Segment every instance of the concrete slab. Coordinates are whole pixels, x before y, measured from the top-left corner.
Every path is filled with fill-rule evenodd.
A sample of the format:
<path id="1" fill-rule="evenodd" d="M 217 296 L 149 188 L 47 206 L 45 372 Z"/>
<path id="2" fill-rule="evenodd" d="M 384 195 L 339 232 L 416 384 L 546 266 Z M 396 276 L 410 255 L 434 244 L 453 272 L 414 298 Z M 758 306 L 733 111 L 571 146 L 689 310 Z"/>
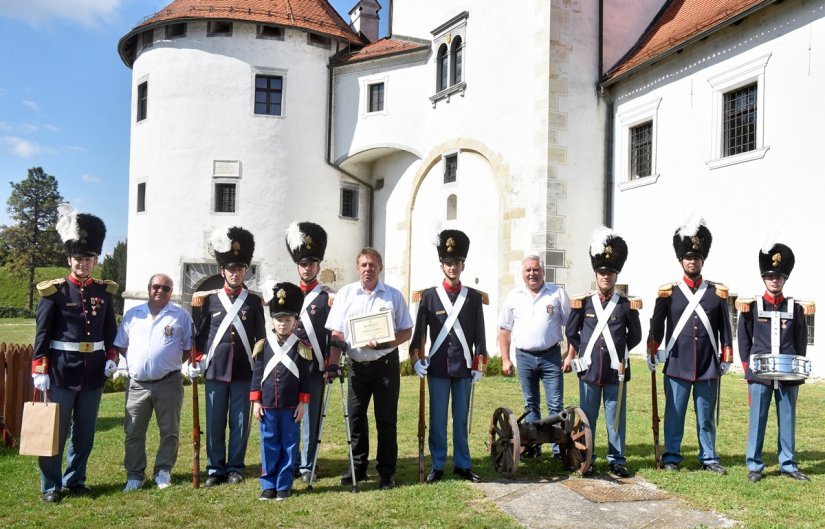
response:
<path id="1" fill-rule="evenodd" d="M 560 477 L 543 480 L 502 480 L 495 482 L 485 482 L 478 485 L 493 502 L 527 528 L 545 528 L 608 529 L 619 528 L 674 529 L 702 527 L 713 528 L 726 528 L 738 526 L 738 522 L 715 512 L 698 510 L 681 500 L 670 498 L 651 483 L 635 477 L 619 482 L 626 485 L 627 495 L 623 492 L 622 487 L 616 487 L 617 480 L 610 478 L 574 478 Z M 611 489 L 609 501 L 605 501 L 605 494 L 600 494 L 601 501 L 594 502 L 574 490 L 591 490 L 600 488 Z M 585 480 L 592 483 L 585 486 L 566 486 L 564 482 L 569 480 Z M 639 500 L 639 489 L 657 493 L 645 495 L 656 498 Z"/>

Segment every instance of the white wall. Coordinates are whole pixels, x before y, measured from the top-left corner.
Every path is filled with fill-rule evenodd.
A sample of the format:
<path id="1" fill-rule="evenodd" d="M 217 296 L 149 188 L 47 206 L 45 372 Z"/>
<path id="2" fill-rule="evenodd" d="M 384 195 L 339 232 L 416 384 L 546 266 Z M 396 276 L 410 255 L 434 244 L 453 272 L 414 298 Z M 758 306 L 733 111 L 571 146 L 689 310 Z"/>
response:
<path id="1" fill-rule="evenodd" d="M 806 2 L 789 1 L 751 16 L 739 25 L 730 28 L 619 83 L 611 90 L 616 101 L 616 144 L 623 132 L 617 118 L 627 109 L 661 98 L 658 115 L 656 151 L 659 179 L 647 186 L 622 190 L 622 181 L 617 182 L 615 193 L 616 226 L 627 238 L 631 253 L 620 281 L 629 283 L 632 292 L 645 298 L 646 307 L 642 318 L 646 332 L 658 285 L 681 278 L 681 269 L 674 256 L 670 238 L 687 211 L 697 211 L 705 217 L 714 239 L 703 277 L 728 284 L 731 294 L 748 297 L 764 292 L 758 269 L 757 254 L 767 234 L 775 230 L 794 251 L 798 262 L 784 292 L 801 300 L 822 300 L 825 289 L 816 272 L 825 252 L 819 242 L 823 216 L 821 201 L 825 188 L 819 175 L 825 159 L 819 135 L 813 133 L 812 118 L 825 114 L 825 103 L 820 96 L 825 80 L 825 20 L 825 8 L 820 4 L 815 10 Z M 769 54 L 764 80 L 764 146 L 770 148 L 762 158 L 710 170 L 707 162 L 713 158 L 713 95 L 709 79 Z M 816 361 L 815 348 L 809 348 L 815 374 L 825 375 L 825 363 Z M 617 165 L 613 168 L 618 177 L 625 169 Z"/>

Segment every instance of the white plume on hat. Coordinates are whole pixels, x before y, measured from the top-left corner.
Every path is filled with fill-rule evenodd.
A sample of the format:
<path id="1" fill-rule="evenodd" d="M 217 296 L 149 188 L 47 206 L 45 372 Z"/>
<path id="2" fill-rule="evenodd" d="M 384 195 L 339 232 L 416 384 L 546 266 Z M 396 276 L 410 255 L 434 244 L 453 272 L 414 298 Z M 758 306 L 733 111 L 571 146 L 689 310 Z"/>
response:
<path id="1" fill-rule="evenodd" d="M 772 231 L 767 234 L 764 240 L 761 250 L 762 253 L 767 254 L 779 241 L 778 231 Z"/>
<path id="2" fill-rule="evenodd" d="M 443 220 L 436 218 L 431 218 L 431 225 L 429 229 L 430 233 L 432 233 L 432 237 L 430 241 L 432 245 L 437 247 L 441 245 L 440 235 L 444 222 Z"/>
<path id="3" fill-rule="evenodd" d="M 78 212 L 67 203 L 61 203 L 58 207 L 58 220 L 56 224 L 56 230 L 64 243 L 71 240 L 76 240 L 80 239 L 79 228 L 77 217 Z"/>
<path id="4" fill-rule="evenodd" d="M 300 229 L 299 225 L 297 221 L 293 221 L 289 226 L 286 232 L 286 237 L 289 248 L 293 251 L 297 250 L 303 243 L 303 234 Z"/>
<path id="5" fill-rule="evenodd" d="M 705 221 L 702 217 L 695 213 L 693 213 L 681 227 L 677 231 L 678 235 L 682 237 L 692 237 L 696 235 L 698 231 L 700 226 L 704 226 L 706 225 Z"/>
<path id="6" fill-rule="evenodd" d="M 600 254 L 604 251 L 605 244 L 610 237 L 617 237 L 618 233 L 611 229 L 605 226 L 600 226 L 594 230 L 591 240 L 590 247 L 590 254 L 594 256 Z"/>
<path id="7" fill-rule="evenodd" d="M 271 301 L 274 296 L 274 288 L 277 282 L 273 280 L 269 275 L 266 280 L 261 284 L 261 292 L 263 301 L 267 304 Z"/>
<path id="8" fill-rule="evenodd" d="M 222 228 L 218 228 L 213 231 L 209 238 L 208 243 L 214 252 L 224 253 L 230 251 L 232 243 L 228 236 L 228 228 L 224 227 Z"/>

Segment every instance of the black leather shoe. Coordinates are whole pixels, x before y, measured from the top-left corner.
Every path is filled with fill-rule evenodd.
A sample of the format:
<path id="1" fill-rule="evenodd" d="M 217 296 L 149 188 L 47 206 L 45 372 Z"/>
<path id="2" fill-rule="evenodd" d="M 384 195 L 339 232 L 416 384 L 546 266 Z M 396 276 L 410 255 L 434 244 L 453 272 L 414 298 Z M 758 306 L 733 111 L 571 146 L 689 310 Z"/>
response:
<path id="1" fill-rule="evenodd" d="M 444 473 L 443 469 L 432 469 L 432 471 L 427 475 L 426 480 L 427 483 L 433 483 L 439 481 L 443 478 Z"/>
<path id="2" fill-rule="evenodd" d="M 259 500 L 264 501 L 272 500 L 276 499 L 277 494 L 275 490 L 273 489 L 266 489 L 261 492 L 259 496 Z"/>
<path id="3" fill-rule="evenodd" d="M 50 491 L 42 494 L 42 501 L 45 503 L 59 503 L 61 500 L 61 496 L 59 492 L 55 491 Z"/>
<path id="4" fill-rule="evenodd" d="M 678 465 L 674 463 L 665 463 L 662 470 L 670 472 L 674 471 L 678 471 L 679 469 Z"/>
<path id="5" fill-rule="evenodd" d="M 587 477 L 587 478 L 595 476 L 595 468 L 593 464 L 591 464 L 588 468 L 582 475 L 582 477 Z"/>
<path id="6" fill-rule="evenodd" d="M 380 483 L 380 490 L 387 490 L 392 489 L 396 487 L 396 483 L 392 474 L 388 476 L 381 476 Z"/>
<path id="7" fill-rule="evenodd" d="M 205 487 L 211 487 L 219 485 L 226 481 L 226 475 L 212 475 L 207 478 L 204 484 Z"/>
<path id="8" fill-rule="evenodd" d="M 312 479 L 312 474 L 309 472 L 305 472 L 300 475 L 300 478 L 303 483 L 309 484 L 311 479 Z"/>
<path id="9" fill-rule="evenodd" d="M 240 473 L 236 472 L 229 472 L 227 476 L 227 483 L 230 484 L 239 484 L 243 482 L 244 480 L 243 476 Z"/>
<path id="10" fill-rule="evenodd" d="M 341 476 L 340 483 L 342 486 L 352 485 L 352 475 L 350 471 Z M 355 477 L 357 483 L 364 481 L 368 479 L 366 472 L 361 473 L 361 472 L 356 471 Z"/>
<path id="11" fill-rule="evenodd" d="M 631 475 L 628 470 L 624 465 L 620 464 L 610 464 L 608 469 L 610 475 L 616 478 L 627 478 Z"/>
<path id="12" fill-rule="evenodd" d="M 761 472 L 757 471 L 750 471 L 748 474 L 747 479 L 752 482 L 757 482 L 761 480 L 763 476 Z"/>
<path id="13" fill-rule="evenodd" d="M 92 492 L 90 488 L 84 484 L 80 484 L 69 487 L 64 487 L 61 492 L 65 495 L 82 496 L 91 495 Z"/>
<path id="14" fill-rule="evenodd" d="M 476 474 L 470 469 L 465 469 L 455 468 L 453 472 L 456 475 L 465 480 L 470 481 L 473 483 L 478 483 L 482 481 L 482 478 Z"/>
<path id="15" fill-rule="evenodd" d="M 789 478 L 801 481 L 810 481 L 810 479 L 807 475 L 797 469 L 796 471 L 790 472 L 781 471 L 780 474 Z"/>
<path id="16" fill-rule="evenodd" d="M 714 472 L 723 475 L 727 474 L 727 470 L 723 466 L 718 463 L 713 463 L 709 464 L 702 464 L 702 470 L 707 471 Z"/>

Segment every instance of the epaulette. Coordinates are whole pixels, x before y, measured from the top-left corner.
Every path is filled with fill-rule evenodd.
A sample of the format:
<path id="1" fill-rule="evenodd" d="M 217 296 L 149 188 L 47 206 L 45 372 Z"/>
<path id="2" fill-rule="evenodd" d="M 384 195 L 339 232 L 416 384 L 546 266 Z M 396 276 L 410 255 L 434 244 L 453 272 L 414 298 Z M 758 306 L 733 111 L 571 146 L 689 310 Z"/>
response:
<path id="1" fill-rule="evenodd" d="M 583 294 L 571 297 L 570 298 L 570 309 L 583 309 L 584 300 L 590 295 L 588 294 Z"/>
<path id="2" fill-rule="evenodd" d="M 299 340 L 298 345 L 298 349 L 299 355 L 303 358 L 307 360 L 313 360 L 313 355 L 312 348 L 311 344 L 303 340 Z"/>
<path id="3" fill-rule="evenodd" d="M 481 296 L 482 302 L 485 305 L 489 305 L 489 296 L 486 292 L 480 291 L 478 291 Z"/>
<path id="4" fill-rule="evenodd" d="M 330 309 L 333 305 L 336 297 L 335 295 L 329 295 L 327 304 Z"/>
<path id="5" fill-rule="evenodd" d="M 723 299 L 727 299 L 729 294 L 729 290 L 727 286 L 721 283 L 709 282 L 711 285 L 715 286 L 716 293 L 719 297 Z"/>
<path id="6" fill-rule="evenodd" d="M 116 282 L 107 279 L 105 280 L 101 280 L 95 279 L 96 284 L 105 285 L 106 292 L 113 295 L 117 294 L 119 286 Z"/>
<path id="7" fill-rule="evenodd" d="M 57 287 L 65 283 L 66 279 L 64 278 L 57 278 L 59 279 L 46 280 L 41 282 L 37 284 L 37 289 L 40 295 L 43 297 L 51 296 L 57 292 Z"/>
<path id="8" fill-rule="evenodd" d="M 252 354 L 253 358 L 254 358 L 263 351 L 265 345 L 266 339 L 262 339 L 255 343 L 255 344 L 253 348 L 253 352 Z M 194 302 L 194 297 L 193 300 Z"/>
<path id="9" fill-rule="evenodd" d="M 631 311 L 632 310 L 641 310 L 643 307 L 643 303 L 642 299 L 643 298 L 626 296 L 629 302 Z"/>
<path id="10" fill-rule="evenodd" d="M 814 315 L 816 311 L 815 302 L 811 301 L 796 301 L 803 309 L 804 315 L 809 316 Z"/>
<path id="11" fill-rule="evenodd" d="M 421 289 L 423 290 L 418 290 L 413 292 L 411 298 L 412 302 L 415 303 L 420 302 L 424 291 L 428 289 Z"/>
<path id="12" fill-rule="evenodd" d="M 738 297 L 735 303 L 735 307 L 738 312 L 745 313 L 749 313 L 750 311 L 751 305 L 755 298 L 746 298 Z"/>
<path id="13" fill-rule="evenodd" d="M 658 290 L 658 297 L 662 298 L 666 298 L 671 296 L 673 287 L 677 283 L 667 283 L 667 284 L 660 286 Z"/>
<path id="14" fill-rule="evenodd" d="M 204 301 L 206 297 L 212 294 L 218 293 L 221 289 L 216 289 L 208 291 L 200 291 L 196 292 L 192 295 L 192 299 L 191 303 L 192 307 L 199 307 L 203 306 Z"/>

